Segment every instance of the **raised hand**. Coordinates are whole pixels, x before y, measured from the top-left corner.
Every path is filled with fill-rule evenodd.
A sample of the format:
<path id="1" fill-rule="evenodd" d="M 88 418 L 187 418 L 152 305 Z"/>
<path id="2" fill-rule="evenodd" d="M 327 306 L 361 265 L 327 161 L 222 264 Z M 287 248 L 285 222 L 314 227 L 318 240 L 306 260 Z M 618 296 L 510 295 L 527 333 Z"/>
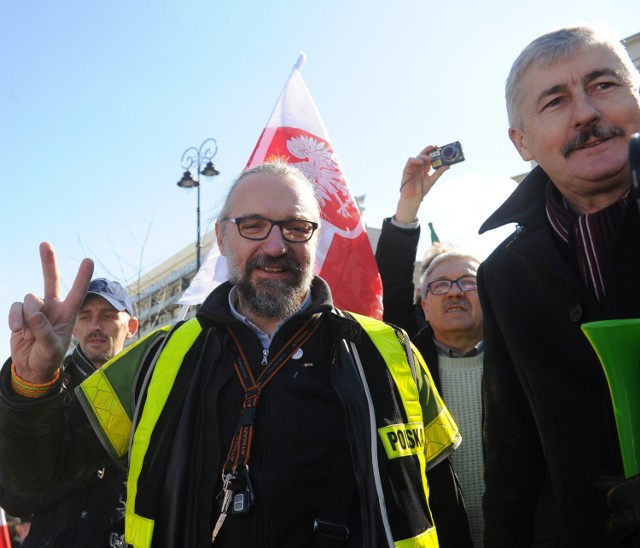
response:
<path id="1" fill-rule="evenodd" d="M 26 295 L 23 302 L 12 303 L 9 314 L 9 325 L 11 332 L 11 357 L 19 377 L 33 383 L 44 383 L 50 381 L 54 376 L 63 359 L 70 342 L 73 328 L 78 311 L 84 299 L 93 271 L 93 261 L 85 259 L 81 262 L 73 286 L 64 300 L 60 300 L 60 279 L 55 251 L 50 243 L 45 242 L 40 245 L 40 253 L 44 282 L 44 299 L 32 294 Z"/>
<path id="2" fill-rule="evenodd" d="M 400 222 L 409 223 L 413 221 L 417 216 L 418 210 L 423 199 L 444 172 L 448 170 L 450 166 L 443 166 L 435 170 L 431 170 L 431 159 L 428 153 L 437 147 L 431 145 L 426 147 L 415 157 L 409 158 L 403 171 L 400 189 L 401 196 L 398 203 L 395 219 Z"/>

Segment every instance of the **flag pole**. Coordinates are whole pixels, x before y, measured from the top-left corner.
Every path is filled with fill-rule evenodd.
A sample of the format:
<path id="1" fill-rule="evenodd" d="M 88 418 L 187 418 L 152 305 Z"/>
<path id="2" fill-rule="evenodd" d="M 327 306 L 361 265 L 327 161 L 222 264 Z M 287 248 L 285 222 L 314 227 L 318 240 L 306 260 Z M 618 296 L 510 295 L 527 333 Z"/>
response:
<path id="1" fill-rule="evenodd" d="M 293 70 L 297 70 L 301 72 L 306 62 L 307 56 L 305 52 L 301 51 L 297 60 L 295 64 L 294 65 Z"/>

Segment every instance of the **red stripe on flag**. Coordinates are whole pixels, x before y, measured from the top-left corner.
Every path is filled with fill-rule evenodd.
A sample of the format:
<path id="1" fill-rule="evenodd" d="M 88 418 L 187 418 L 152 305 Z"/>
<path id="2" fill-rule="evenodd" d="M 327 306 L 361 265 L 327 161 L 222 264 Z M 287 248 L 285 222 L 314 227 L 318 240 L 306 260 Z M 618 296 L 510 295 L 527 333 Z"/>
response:
<path id="1" fill-rule="evenodd" d="M 371 247 L 366 233 L 362 233 L 358 238 L 352 240 L 348 240 L 340 236 L 334 236 L 332 243 L 319 275 L 326 280 L 332 280 L 331 289 L 334 303 L 336 307 L 371 316 L 380 319 L 382 314 L 382 306 L 380 300 L 381 294 L 371 282 L 370 272 L 377 272 L 377 265 L 371 251 Z M 353 268 L 353 264 L 357 264 L 359 268 Z M 343 260 L 346 256 L 350 260 Z"/>
<path id="2" fill-rule="evenodd" d="M 6 519 L 4 511 L 1 507 L 0 509 L 0 548 L 11 548 L 11 542 L 9 530 Z"/>

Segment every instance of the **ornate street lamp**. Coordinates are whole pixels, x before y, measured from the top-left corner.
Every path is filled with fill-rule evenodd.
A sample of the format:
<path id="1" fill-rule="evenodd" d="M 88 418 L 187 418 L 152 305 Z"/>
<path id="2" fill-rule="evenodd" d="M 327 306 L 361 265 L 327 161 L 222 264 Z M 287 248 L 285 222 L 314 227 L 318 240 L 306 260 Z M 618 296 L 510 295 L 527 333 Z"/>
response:
<path id="1" fill-rule="evenodd" d="M 200 174 L 210 178 L 219 175 L 219 171 L 215 167 L 212 161 L 218 150 L 218 144 L 215 138 L 207 138 L 198 148 L 194 147 L 190 147 L 184 151 L 181 160 L 181 167 L 186 170 L 177 185 L 187 189 L 196 187 L 197 191 L 197 228 L 196 251 L 196 272 L 199 271 L 201 263 L 201 246 L 200 193 Z"/>

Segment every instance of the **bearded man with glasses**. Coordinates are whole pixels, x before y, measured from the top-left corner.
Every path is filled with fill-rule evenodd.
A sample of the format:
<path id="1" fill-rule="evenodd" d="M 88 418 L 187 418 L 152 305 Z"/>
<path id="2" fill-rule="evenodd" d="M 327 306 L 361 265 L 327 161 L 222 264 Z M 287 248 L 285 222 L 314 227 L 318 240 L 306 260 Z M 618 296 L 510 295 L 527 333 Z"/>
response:
<path id="1" fill-rule="evenodd" d="M 401 330 L 372 319 L 335 309 L 327 283 L 314 274 L 321 210 L 313 185 L 296 167 L 279 162 L 259 165 L 243 173 L 232 186 L 216 225 L 217 243 L 228 262 L 229 280 L 212 291 L 194 318 L 151 333 L 83 382 L 75 392 L 97 436 L 88 428 L 80 433 L 65 427 L 65 416 L 54 410 L 44 417 L 36 410 L 7 408 L 0 416 L 0 448 L 13 443 L 15 452 L 0 451 L 0 483 L 9 482 L 14 488 L 43 494 L 58 482 L 81 481 L 93 471 L 87 465 L 106 452 L 128 469 L 125 541 L 136 548 L 239 547 L 390 548 L 396 546 L 437 548 L 438 541 L 429 506 L 426 470 L 445 460 L 460 442 L 459 432 L 431 381 L 424 361 Z M 41 254 L 45 283 L 44 300 L 31 294 L 11 308 L 12 358 L 17 375 L 34 390 L 45 390 L 58 368 L 60 353 L 91 276 L 92 263 L 85 259 L 67 299 L 61 301 L 55 256 L 50 245 L 42 243 Z M 31 428 L 11 432 L 7 426 L 18 413 L 25 413 Z M 39 460 L 30 452 L 35 440 L 43 450 Z M 86 456 L 77 467 L 70 466 L 78 456 Z M 24 468 L 33 469 L 32 476 L 17 473 Z"/>

